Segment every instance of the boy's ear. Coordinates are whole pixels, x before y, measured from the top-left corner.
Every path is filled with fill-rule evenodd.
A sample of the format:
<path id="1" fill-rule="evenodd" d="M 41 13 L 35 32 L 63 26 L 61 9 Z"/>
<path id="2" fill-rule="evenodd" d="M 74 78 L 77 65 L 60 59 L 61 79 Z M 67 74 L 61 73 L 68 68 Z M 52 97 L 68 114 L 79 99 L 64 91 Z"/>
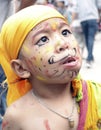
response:
<path id="1" fill-rule="evenodd" d="M 32 75 L 31 74 L 25 66 L 25 65 L 21 60 L 17 59 L 11 61 L 11 66 L 15 73 L 21 78 L 28 78 Z"/>

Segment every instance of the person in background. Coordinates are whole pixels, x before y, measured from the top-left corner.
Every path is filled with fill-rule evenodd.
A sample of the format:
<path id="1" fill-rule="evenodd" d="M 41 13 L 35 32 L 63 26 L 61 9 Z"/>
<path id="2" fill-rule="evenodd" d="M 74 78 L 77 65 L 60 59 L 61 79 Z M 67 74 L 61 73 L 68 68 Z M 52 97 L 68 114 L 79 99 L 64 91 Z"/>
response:
<path id="1" fill-rule="evenodd" d="M 101 31 L 101 8 L 99 11 L 99 16 L 100 18 L 98 23 L 99 27 L 98 28 L 100 33 Z"/>
<path id="2" fill-rule="evenodd" d="M 1 42 L 0 47 L 0 61 L 2 61 L 2 66 L 5 72 L 7 79 L 8 86 L 7 101 L 8 107 L 4 116 L 2 126 L 2 130 L 22 130 L 20 129 L 27 130 L 71 130 L 86 130 L 88 129 L 97 130 L 101 129 L 101 84 L 96 83 L 93 81 L 85 81 L 79 74 L 82 64 L 82 58 L 80 53 L 79 46 L 73 34 L 66 18 L 60 13 L 55 9 L 48 6 L 40 5 L 34 5 L 21 10 L 13 15 L 4 23 L 1 31 L 0 38 Z"/>
<path id="3" fill-rule="evenodd" d="M 67 8 L 65 2 L 65 0 L 56 0 L 56 8 L 63 16 Z"/>
<path id="4" fill-rule="evenodd" d="M 68 8 L 69 11 L 71 15 L 71 20 L 70 25 L 72 29 L 73 33 L 79 44 L 81 52 L 82 57 L 83 59 L 83 54 L 85 46 L 85 39 L 83 31 L 81 26 L 80 21 L 78 14 L 79 13 L 78 10 L 75 10 L 75 18 L 72 19 L 72 13 L 74 13 L 75 2 L 77 1 L 74 0 L 70 0 L 69 6 L 70 5 Z"/>
<path id="5" fill-rule="evenodd" d="M 11 0 L 0 0 L 0 31 L 2 26 L 2 25 L 7 18 L 14 13 L 13 8 L 13 1 Z"/>
<path id="6" fill-rule="evenodd" d="M 49 7 L 55 8 L 55 6 L 50 2 L 48 1 L 50 0 L 45 0 L 44 5 L 51 6 Z"/>
<path id="7" fill-rule="evenodd" d="M 6 110 L 6 100 L 7 88 L 7 84 L 5 83 L 6 77 L 6 76 L 2 67 L 1 68 L 1 64 L 2 60 L 0 63 L 0 130 L 1 130 L 1 128 L 2 120 Z M 14 13 L 13 9 L 13 5 L 12 0 L 0 0 L 0 31 L 1 31 L 2 26 L 6 19 Z M 1 45 L 1 41 L 0 43 Z"/>
<path id="8" fill-rule="evenodd" d="M 83 54 L 85 46 L 85 39 L 84 35 L 80 22 L 78 18 L 76 18 L 76 19 L 72 21 L 70 27 L 71 25 L 72 30 L 74 35 L 77 40 L 78 44 L 79 44 L 82 57 L 83 59 Z"/>
<path id="9" fill-rule="evenodd" d="M 55 8 L 54 4 L 50 2 L 48 1 L 50 0 L 37 0 L 35 4 L 42 5 L 51 6 L 49 7 Z"/>
<path id="10" fill-rule="evenodd" d="M 65 0 L 56 0 L 55 5 L 57 10 L 67 19 L 69 24 L 71 23 L 71 14 L 68 9 L 69 3 Z"/>
<path id="11" fill-rule="evenodd" d="M 87 53 L 86 63 L 86 67 L 88 68 L 91 68 L 92 66 L 93 61 L 94 63 L 94 56 L 93 52 L 94 46 L 94 42 L 96 33 L 98 30 L 99 13 L 99 10 L 101 10 L 101 0 L 85 0 L 83 1 L 79 0 L 75 0 L 74 12 L 72 16 L 72 19 L 75 19 L 75 12 L 79 11 L 78 12 L 78 15 L 81 25 L 85 38 L 85 43 L 87 50 L 88 55 Z"/>
<path id="12" fill-rule="evenodd" d="M 72 11 L 73 13 L 72 9 L 74 8 L 75 4 L 75 0 L 74 1 L 72 0 L 68 0 L 67 4 L 65 0 L 56 0 L 56 8 L 63 16 L 64 14 L 64 16 L 68 21 L 68 22 L 72 29 L 73 33 L 77 40 L 79 44 L 81 53 L 83 56 L 83 53 L 85 45 L 85 40 L 84 36 L 80 23 L 80 21 L 77 15 L 78 14 L 77 9 L 75 13 L 76 15 L 75 19 L 72 19 Z"/>
<path id="13" fill-rule="evenodd" d="M 34 4 L 36 4 L 34 3 L 38 0 L 14 0 L 14 4 L 15 12 L 17 12 L 24 8 L 25 8 Z"/>

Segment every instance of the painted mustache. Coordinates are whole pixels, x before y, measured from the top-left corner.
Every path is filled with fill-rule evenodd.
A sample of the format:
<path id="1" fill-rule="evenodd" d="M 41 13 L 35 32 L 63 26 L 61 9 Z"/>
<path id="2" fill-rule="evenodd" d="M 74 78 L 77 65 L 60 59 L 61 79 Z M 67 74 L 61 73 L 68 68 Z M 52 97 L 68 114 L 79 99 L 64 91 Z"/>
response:
<path id="1" fill-rule="evenodd" d="M 48 61 L 49 64 L 53 64 L 59 62 L 61 62 L 61 64 L 69 63 L 76 60 L 75 56 L 76 54 L 76 49 L 74 47 L 72 50 L 68 50 L 68 54 L 65 54 L 67 55 L 62 58 L 57 60 L 55 60 L 55 56 L 51 56 L 49 60 Z"/>

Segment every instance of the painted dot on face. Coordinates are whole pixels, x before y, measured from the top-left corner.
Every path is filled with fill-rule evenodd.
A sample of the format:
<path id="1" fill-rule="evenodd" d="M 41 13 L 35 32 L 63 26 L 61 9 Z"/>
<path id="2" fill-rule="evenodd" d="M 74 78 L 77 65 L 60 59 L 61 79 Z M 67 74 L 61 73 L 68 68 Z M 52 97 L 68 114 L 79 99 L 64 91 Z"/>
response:
<path id="1" fill-rule="evenodd" d="M 31 60 L 35 60 L 36 62 L 36 57 L 31 57 Z"/>
<path id="2" fill-rule="evenodd" d="M 50 75 L 48 70 L 45 71 L 45 72 L 48 78 L 51 78 L 51 75 Z"/>
<path id="3" fill-rule="evenodd" d="M 41 71 L 41 68 L 38 69 Z"/>
<path id="4" fill-rule="evenodd" d="M 43 65 L 43 67 L 46 67 L 46 65 Z"/>

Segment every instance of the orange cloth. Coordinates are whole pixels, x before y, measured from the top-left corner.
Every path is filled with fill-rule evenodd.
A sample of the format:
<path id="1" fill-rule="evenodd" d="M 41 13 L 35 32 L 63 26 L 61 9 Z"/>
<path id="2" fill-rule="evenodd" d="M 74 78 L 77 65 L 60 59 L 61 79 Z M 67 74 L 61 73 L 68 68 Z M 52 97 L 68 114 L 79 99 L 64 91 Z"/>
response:
<path id="1" fill-rule="evenodd" d="M 7 19 L 2 28 L 0 36 L 0 62 L 4 70 L 7 77 L 8 86 L 7 103 L 9 105 L 13 102 L 19 98 L 31 89 L 31 87 L 30 82 L 29 84 L 27 80 L 22 80 L 15 74 L 10 65 L 10 63 L 12 59 L 16 59 L 18 55 L 20 49 L 23 43 L 23 42 L 30 31 L 33 28 L 38 24 L 41 22 L 50 18 L 61 18 L 65 20 L 65 18 L 58 12 L 54 9 L 50 7 L 41 5 L 35 5 L 26 8 L 11 16 Z"/>

